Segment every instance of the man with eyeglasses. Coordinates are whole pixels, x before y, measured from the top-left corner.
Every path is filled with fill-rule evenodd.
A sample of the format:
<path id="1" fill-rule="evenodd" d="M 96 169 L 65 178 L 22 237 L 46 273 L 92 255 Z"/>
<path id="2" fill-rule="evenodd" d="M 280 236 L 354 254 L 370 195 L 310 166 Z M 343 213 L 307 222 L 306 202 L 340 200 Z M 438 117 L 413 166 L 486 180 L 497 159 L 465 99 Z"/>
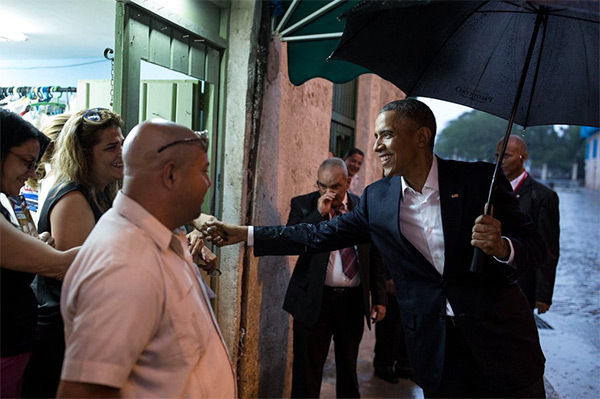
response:
<path id="1" fill-rule="evenodd" d="M 61 302 L 62 315 L 65 322 L 66 351 L 58 397 L 195 397 L 236 398 L 236 383 L 232 366 L 203 282 L 187 248 L 187 242 L 177 229 L 199 216 L 203 199 L 210 184 L 207 155 L 208 139 L 206 134 L 197 134 L 185 127 L 164 121 L 149 121 L 135 127 L 125 141 L 123 149 L 124 174 L 123 187 L 114 201 L 113 208 L 102 217 L 86 241 L 64 280 Z"/>
<path id="2" fill-rule="evenodd" d="M 385 315 L 387 300 L 385 288 L 385 268 L 374 245 L 364 244 L 336 251 L 300 256 L 292 274 L 284 302 L 283 308 L 293 316 L 293 356 L 292 397 L 305 398 L 319 397 L 324 364 L 327 357 L 332 336 L 335 342 L 336 374 L 336 397 L 345 398 L 360 397 L 356 368 L 360 342 L 362 338 L 365 318 L 369 327 L 371 320 L 380 321 Z M 324 220 L 328 220 L 357 206 L 360 198 L 348 191 L 350 180 L 345 162 L 339 158 L 328 158 L 319 166 L 317 183 L 318 191 L 292 198 L 288 226 L 303 223 L 317 224 Z"/>

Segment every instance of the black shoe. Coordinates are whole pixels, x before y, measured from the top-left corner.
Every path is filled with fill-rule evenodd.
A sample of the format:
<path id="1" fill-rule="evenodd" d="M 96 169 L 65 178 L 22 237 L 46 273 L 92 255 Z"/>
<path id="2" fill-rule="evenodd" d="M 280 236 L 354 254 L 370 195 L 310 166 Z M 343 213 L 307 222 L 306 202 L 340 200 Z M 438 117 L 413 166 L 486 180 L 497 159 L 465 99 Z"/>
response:
<path id="1" fill-rule="evenodd" d="M 401 365 L 397 363 L 395 366 L 395 375 L 398 377 L 412 380 L 412 371 L 409 365 Z"/>
<path id="2" fill-rule="evenodd" d="M 388 382 L 393 384 L 397 384 L 399 381 L 398 377 L 396 376 L 392 367 L 388 366 L 389 367 L 379 368 L 375 368 L 374 374 L 380 378 Z"/>

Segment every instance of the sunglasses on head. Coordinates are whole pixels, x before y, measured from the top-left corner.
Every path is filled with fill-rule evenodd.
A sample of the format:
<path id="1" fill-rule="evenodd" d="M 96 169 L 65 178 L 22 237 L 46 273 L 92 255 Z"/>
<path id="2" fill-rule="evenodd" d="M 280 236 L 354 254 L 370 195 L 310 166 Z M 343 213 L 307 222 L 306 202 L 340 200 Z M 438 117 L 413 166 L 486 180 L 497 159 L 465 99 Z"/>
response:
<path id="1" fill-rule="evenodd" d="M 208 130 L 202 131 L 197 131 L 193 133 L 197 136 L 193 138 L 188 138 L 174 141 L 161 147 L 157 151 L 157 153 L 160 153 L 168 148 L 178 144 L 199 142 L 206 151 L 208 147 Z"/>
<path id="2" fill-rule="evenodd" d="M 96 123 L 101 121 L 102 119 L 101 111 L 109 111 L 108 109 L 104 108 L 94 108 L 87 110 L 82 116 L 82 118 L 88 121 Z"/>

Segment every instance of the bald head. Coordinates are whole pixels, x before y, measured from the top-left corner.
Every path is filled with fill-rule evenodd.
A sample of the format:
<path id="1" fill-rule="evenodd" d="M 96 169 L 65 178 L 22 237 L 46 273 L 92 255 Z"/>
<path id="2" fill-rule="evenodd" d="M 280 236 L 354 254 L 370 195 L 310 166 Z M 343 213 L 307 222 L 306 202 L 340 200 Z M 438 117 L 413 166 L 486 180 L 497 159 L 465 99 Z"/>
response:
<path id="1" fill-rule="evenodd" d="M 502 165 L 502 169 L 509 180 L 514 180 L 525 171 L 524 165 L 528 157 L 526 142 L 521 137 L 515 136 L 510 136 L 507 143 Z M 496 160 L 498 160 L 504 140 L 503 138 L 497 143 L 496 156 Z"/>
<path id="2" fill-rule="evenodd" d="M 525 141 L 520 137 L 511 135 L 508 140 L 507 148 L 510 147 L 515 150 L 518 150 L 521 154 L 527 152 L 527 147 Z M 498 148 L 502 148 L 501 147 L 504 141 L 504 139 L 500 139 L 497 145 Z"/>
<path id="3" fill-rule="evenodd" d="M 158 150 L 171 143 L 182 140 L 188 140 L 192 141 L 197 138 L 196 134 L 190 129 L 172 122 L 161 120 L 150 120 L 142 123 L 134 127 L 127 137 L 124 144 L 123 149 L 124 173 L 126 177 L 130 177 L 140 173 L 161 169 L 166 162 L 180 160 L 191 151 L 185 151 L 187 147 L 192 147 L 191 143 L 183 145 L 174 145 L 164 149 L 159 155 Z"/>
<path id="4" fill-rule="evenodd" d="M 188 222 L 198 216 L 204 196 L 211 183 L 208 174 L 208 160 L 206 152 L 208 145 L 208 139 L 197 134 L 189 128 L 165 120 L 152 120 L 140 124 L 133 128 L 126 139 L 123 148 L 124 177 L 123 182 L 123 192 L 142 206 L 167 226 L 173 228 Z M 177 207 L 171 205 L 175 202 L 179 203 Z"/>

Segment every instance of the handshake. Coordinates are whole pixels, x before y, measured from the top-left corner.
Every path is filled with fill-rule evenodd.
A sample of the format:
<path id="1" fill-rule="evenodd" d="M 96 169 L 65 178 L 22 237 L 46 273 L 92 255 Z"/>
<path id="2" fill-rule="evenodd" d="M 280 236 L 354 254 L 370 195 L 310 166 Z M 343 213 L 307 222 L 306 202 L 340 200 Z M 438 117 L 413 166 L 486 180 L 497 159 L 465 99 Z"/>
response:
<path id="1" fill-rule="evenodd" d="M 247 240 L 248 234 L 248 227 L 231 224 L 219 221 L 214 216 L 206 215 L 202 215 L 193 221 L 193 224 L 196 229 L 201 232 L 204 237 L 205 238 L 220 247 L 235 244 Z"/>

